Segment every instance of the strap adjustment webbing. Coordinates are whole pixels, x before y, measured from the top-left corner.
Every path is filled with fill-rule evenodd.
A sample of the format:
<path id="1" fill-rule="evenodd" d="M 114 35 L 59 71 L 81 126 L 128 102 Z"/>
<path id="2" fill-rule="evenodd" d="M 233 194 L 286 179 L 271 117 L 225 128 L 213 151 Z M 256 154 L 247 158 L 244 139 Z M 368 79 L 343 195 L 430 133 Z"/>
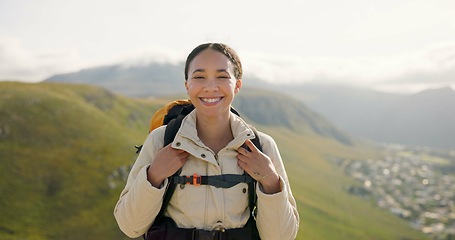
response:
<path id="1" fill-rule="evenodd" d="M 230 188 L 240 183 L 251 183 L 255 180 L 251 176 L 244 174 L 243 175 L 235 174 L 214 175 L 208 176 L 202 176 L 195 174 L 189 176 L 172 176 L 170 179 L 172 183 L 177 184 L 189 184 L 197 186 L 202 185 L 209 185 L 214 186 L 220 188 Z"/>

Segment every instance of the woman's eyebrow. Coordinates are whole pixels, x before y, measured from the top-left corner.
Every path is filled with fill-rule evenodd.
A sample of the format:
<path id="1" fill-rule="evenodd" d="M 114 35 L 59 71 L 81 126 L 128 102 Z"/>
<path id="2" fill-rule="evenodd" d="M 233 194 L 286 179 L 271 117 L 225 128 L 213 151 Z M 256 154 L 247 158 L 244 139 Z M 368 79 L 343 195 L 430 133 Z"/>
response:
<path id="1" fill-rule="evenodd" d="M 199 72 L 206 72 L 205 69 L 195 69 L 193 72 L 193 74 Z M 228 70 L 224 69 L 219 69 L 215 71 L 218 72 L 224 72 L 229 73 Z"/>
<path id="2" fill-rule="evenodd" d="M 205 72 L 205 70 L 203 69 L 197 69 L 193 71 L 193 74 L 197 72 Z"/>

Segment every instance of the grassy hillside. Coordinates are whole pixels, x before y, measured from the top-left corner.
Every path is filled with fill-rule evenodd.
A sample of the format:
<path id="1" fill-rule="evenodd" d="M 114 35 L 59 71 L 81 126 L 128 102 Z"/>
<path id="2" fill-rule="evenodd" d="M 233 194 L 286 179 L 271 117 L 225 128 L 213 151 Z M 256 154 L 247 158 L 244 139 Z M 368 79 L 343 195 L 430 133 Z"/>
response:
<path id="1" fill-rule="evenodd" d="M 0 201 L 0 239 L 115 239 L 121 236 L 112 215 L 112 209 L 119 193 L 119 188 L 110 188 L 108 184 L 108 175 L 120 166 L 134 161 L 134 146 L 144 139 L 144 125 L 154 107 L 115 96 L 104 90 L 92 87 L 54 84 L 34 84 L 0 83 L 0 174 L 2 178 L 0 185 L 1 196 Z"/>
<path id="2" fill-rule="evenodd" d="M 0 173 L 2 177 L 0 184 L 0 239 L 127 239 L 118 229 L 112 214 L 114 205 L 124 184 L 124 176 L 135 157 L 133 145 L 142 143 L 145 137 L 151 113 L 163 104 L 162 100 L 150 102 L 129 99 L 114 95 L 102 89 L 83 85 L 4 83 L 0 84 Z M 281 150 L 301 215 L 301 228 L 297 239 L 350 239 L 426 239 L 422 235 L 408 227 L 406 223 L 386 212 L 375 207 L 369 202 L 350 195 L 344 189 L 350 183 L 350 179 L 346 177 L 333 165 L 326 160 L 332 156 L 347 156 L 351 158 L 365 158 L 375 153 L 369 149 L 343 144 L 336 140 L 315 134 L 307 134 L 284 127 L 276 127 L 266 124 L 255 124 L 258 128 L 273 135 Z"/>

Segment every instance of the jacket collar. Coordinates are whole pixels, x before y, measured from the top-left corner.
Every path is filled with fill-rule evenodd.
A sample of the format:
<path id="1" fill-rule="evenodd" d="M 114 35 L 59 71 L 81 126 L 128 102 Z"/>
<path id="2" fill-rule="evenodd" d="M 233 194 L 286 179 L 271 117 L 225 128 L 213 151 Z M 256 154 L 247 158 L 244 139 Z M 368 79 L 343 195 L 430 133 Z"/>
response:
<path id="1" fill-rule="evenodd" d="M 242 145 L 248 139 L 252 139 L 255 137 L 253 131 L 243 119 L 235 114 L 231 112 L 230 120 L 231 128 L 234 138 L 234 140 L 229 143 L 227 147 L 236 149 Z M 199 138 L 197 133 L 196 124 L 196 111 L 194 110 L 183 119 L 182 124 L 176 135 L 176 137 L 173 144 L 173 147 L 178 148 L 177 146 L 174 146 L 176 141 L 175 140 L 182 141 L 186 139 L 192 142 L 200 147 L 205 147 L 201 140 Z"/>

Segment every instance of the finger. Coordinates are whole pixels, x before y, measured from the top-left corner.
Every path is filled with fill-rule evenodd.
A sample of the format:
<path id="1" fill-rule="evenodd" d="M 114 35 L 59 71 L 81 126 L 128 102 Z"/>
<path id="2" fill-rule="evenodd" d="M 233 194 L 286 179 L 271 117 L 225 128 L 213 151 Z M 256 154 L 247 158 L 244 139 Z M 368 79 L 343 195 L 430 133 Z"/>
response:
<path id="1" fill-rule="evenodd" d="M 246 156 L 242 154 L 238 154 L 237 157 L 238 160 L 244 162 L 245 164 L 248 160 L 248 156 L 247 158 Z"/>
<path id="2" fill-rule="evenodd" d="M 189 157 L 187 156 L 182 158 L 181 157 L 180 161 L 182 164 L 182 165 L 186 163 L 188 161 Z"/>
<path id="3" fill-rule="evenodd" d="M 177 155 L 182 156 L 187 156 L 191 155 L 187 152 L 182 150 L 183 151 L 177 151 Z"/>
<path id="4" fill-rule="evenodd" d="M 242 146 L 243 147 L 239 147 L 237 150 L 238 153 L 244 156 L 246 156 L 249 152 L 246 148 Z"/>
<path id="5" fill-rule="evenodd" d="M 249 139 L 245 141 L 246 146 L 247 145 L 251 152 L 257 152 L 258 150 L 251 140 L 249 140 Z"/>
<path id="6" fill-rule="evenodd" d="M 239 166 L 244 170 L 246 171 L 247 167 L 248 169 L 248 164 L 245 162 L 239 159 L 237 162 L 238 166 Z"/>
<path id="7" fill-rule="evenodd" d="M 188 161 L 189 157 L 189 153 L 185 152 L 181 153 L 180 152 L 177 156 L 177 158 L 181 161 L 179 162 L 186 163 L 184 162 Z"/>
<path id="8" fill-rule="evenodd" d="M 187 152 L 185 150 L 179 149 L 171 148 L 172 150 L 178 153 Z"/>

